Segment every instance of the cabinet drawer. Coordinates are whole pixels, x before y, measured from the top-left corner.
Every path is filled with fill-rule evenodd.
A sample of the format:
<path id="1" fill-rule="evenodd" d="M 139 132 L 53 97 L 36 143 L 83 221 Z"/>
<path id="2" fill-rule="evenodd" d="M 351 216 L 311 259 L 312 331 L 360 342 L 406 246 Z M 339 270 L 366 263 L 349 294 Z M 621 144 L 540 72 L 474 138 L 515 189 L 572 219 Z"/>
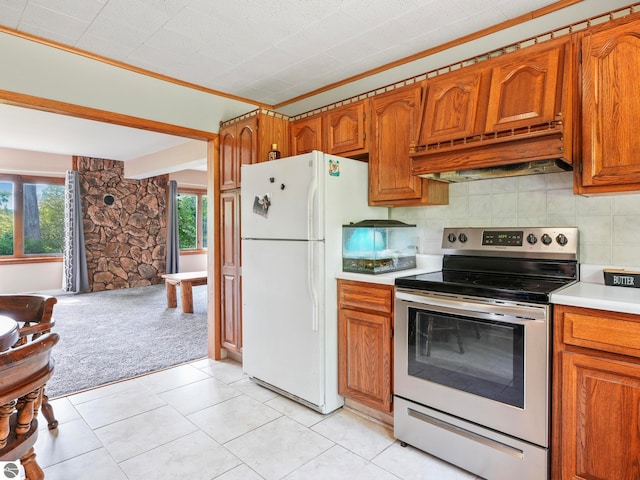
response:
<path id="1" fill-rule="evenodd" d="M 393 286 L 387 285 L 379 285 L 362 282 L 339 281 L 339 303 L 340 307 L 349 307 L 364 310 L 369 310 L 382 313 L 391 314 L 393 307 Z"/>
<path id="2" fill-rule="evenodd" d="M 567 309 L 564 314 L 563 339 L 565 344 L 572 345 L 631 356 L 640 358 L 640 316 L 588 309 L 571 310 Z"/>

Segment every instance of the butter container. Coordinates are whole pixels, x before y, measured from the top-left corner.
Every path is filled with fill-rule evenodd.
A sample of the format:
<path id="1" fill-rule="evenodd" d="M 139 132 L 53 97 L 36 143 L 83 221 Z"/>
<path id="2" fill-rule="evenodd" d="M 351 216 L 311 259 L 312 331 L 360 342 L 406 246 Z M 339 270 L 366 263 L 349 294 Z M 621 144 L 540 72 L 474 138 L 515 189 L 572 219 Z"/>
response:
<path id="1" fill-rule="evenodd" d="M 625 269 L 603 269 L 605 285 L 612 286 L 616 286 L 636 288 L 640 288 L 640 272 L 624 270 Z"/>

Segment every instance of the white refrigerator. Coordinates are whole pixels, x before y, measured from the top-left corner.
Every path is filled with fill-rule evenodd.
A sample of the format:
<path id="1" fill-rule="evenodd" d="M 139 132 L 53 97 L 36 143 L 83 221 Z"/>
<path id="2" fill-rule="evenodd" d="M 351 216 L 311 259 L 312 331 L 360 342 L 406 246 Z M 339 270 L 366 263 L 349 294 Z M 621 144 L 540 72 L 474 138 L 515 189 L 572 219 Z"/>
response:
<path id="1" fill-rule="evenodd" d="M 388 218 L 388 208 L 368 207 L 368 163 L 315 152 L 252 165 L 243 165 L 241 171 L 242 297 L 243 371 L 257 382 L 322 413 L 328 413 L 342 406 L 344 400 L 338 393 L 337 328 L 337 291 L 335 274 L 342 270 L 342 225 L 367 219 Z"/>

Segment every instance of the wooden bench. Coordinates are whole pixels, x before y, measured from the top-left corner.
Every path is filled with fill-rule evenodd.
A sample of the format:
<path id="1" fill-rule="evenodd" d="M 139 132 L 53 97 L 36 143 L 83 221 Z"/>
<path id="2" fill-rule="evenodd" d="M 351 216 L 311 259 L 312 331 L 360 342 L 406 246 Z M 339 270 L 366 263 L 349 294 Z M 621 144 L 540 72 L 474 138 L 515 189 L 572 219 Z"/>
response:
<path id="1" fill-rule="evenodd" d="M 192 286 L 207 285 L 207 271 L 198 271 L 196 272 L 188 272 L 162 275 L 165 281 L 166 286 L 167 304 L 168 308 L 177 308 L 177 302 L 176 286 L 180 285 L 181 291 L 181 300 L 183 313 L 193 313 L 193 301 Z"/>

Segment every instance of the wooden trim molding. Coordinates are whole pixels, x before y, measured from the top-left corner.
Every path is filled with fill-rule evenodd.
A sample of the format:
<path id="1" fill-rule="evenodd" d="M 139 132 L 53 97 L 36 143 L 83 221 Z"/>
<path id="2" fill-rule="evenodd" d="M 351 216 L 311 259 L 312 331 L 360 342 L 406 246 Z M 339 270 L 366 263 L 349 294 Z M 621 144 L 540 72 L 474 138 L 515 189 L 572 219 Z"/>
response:
<path id="1" fill-rule="evenodd" d="M 529 21 L 575 4 L 582 2 L 584 0 L 560 0 L 552 4 L 512 19 L 500 23 L 446 43 L 442 44 L 364 72 L 301 95 L 272 106 L 277 109 L 288 105 L 353 82 L 432 55 L 440 52 L 469 42 L 525 22 Z"/>
<path id="2" fill-rule="evenodd" d="M 170 124 L 146 119 L 68 103 L 0 89 L 0 103 L 9 105 L 22 107 L 96 121 L 167 134 L 188 138 L 207 141 L 218 136 L 214 133 Z"/>

